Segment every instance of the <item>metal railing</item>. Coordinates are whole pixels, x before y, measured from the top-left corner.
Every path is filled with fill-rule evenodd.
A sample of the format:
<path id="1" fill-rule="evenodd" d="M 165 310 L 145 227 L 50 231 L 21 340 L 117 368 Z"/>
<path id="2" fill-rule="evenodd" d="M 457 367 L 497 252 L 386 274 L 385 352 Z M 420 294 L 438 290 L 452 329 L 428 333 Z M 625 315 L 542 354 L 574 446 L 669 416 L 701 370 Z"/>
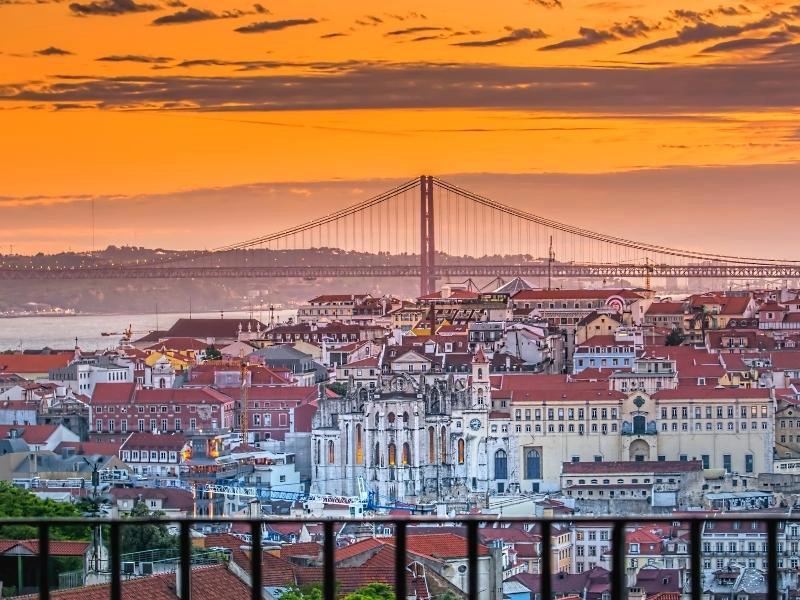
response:
<path id="1" fill-rule="evenodd" d="M 323 600 L 336 600 L 336 525 L 348 523 L 392 525 L 393 529 L 392 544 L 395 550 L 395 598 L 404 599 L 408 597 L 408 584 L 405 575 L 409 561 L 407 556 L 408 532 L 418 525 L 438 525 L 445 534 L 451 524 L 460 526 L 465 533 L 467 568 L 467 587 L 465 595 L 468 600 L 479 600 L 479 570 L 480 528 L 495 525 L 534 525 L 540 538 L 540 590 L 530 595 L 545 600 L 553 600 L 553 524 L 608 523 L 611 527 L 610 597 L 615 600 L 626 600 L 628 592 L 626 553 L 626 527 L 660 525 L 671 528 L 677 523 L 689 530 L 689 590 L 692 600 L 701 600 L 703 596 L 702 531 L 705 522 L 748 521 L 766 524 L 766 598 L 779 600 L 778 535 L 780 524 L 800 520 L 784 514 L 748 516 L 634 516 L 622 518 L 577 516 L 556 518 L 527 518 L 480 515 L 449 518 L 437 518 L 428 516 L 343 518 L 332 519 L 281 517 L 257 518 L 65 519 L 0 519 L 0 527 L 21 524 L 37 527 L 39 532 L 38 585 L 40 600 L 49 600 L 51 596 L 51 583 L 47 575 L 50 558 L 50 531 L 52 527 L 105 525 L 109 530 L 109 551 L 110 600 L 122 600 L 122 575 L 121 528 L 135 525 L 162 524 L 178 525 L 179 555 L 178 559 L 179 599 L 191 600 L 192 557 L 191 528 L 196 525 L 226 524 L 230 523 L 247 524 L 250 534 L 251 600 L 262 600 L 262 590 L 263 526 L 271 524 L 322 524 L 322 584 Z"/>

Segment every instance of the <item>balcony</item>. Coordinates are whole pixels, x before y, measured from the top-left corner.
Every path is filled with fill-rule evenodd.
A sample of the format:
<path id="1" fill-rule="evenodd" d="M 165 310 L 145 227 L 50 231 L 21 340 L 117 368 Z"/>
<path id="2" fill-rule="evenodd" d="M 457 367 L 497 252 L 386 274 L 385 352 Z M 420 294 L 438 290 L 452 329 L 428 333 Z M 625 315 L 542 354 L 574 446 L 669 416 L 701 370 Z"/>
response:
<path id="1" fill-rule="evenodd" d="M 264 600 L 280 598 L 280 591 L 313 581 L 321 585 L 322 600 L 335 600 L 354 590 L 340 589 L 354 571 L 368 568 L 352 564 L 353 554 L 338 536 L 344 524 L 359 530 L 372 529 L 374 538 L 391 550 L 392 560 L 383 562 L 382 579 L 375 580 L 392 588 L 398 599 L 430 600 L 440 594 L 417 582 L 437 564 L 449 561 L 453 566 L 441 570 L 452 594 L 467 600 L 503 600 L 503 579 L 519 575 L 524 569 L 503 569 L 502 547 L 496 542 L 499 529 L 490 525 L 533 525 L 541 540 L 538 550 L 540 573 L 551 575 L 536 578 L 535 588 L 530 588 L 529 600 L 550 600 L 563 595 L 564 576 L 554 558 L 553 524 L 597 523 L 597 517 L 574 516 L 566 519 L 535 519 L 490 516 L 439 519 L 425 516 L 323 520 L 275 517 L 263 518 L 141 519 L 116 520 L 96 519 L 0 519 L 0 527 L 27 525 L 38 529 L 38 539 L 24 541 L 36 551 L 23 556 L 29 561 L 28 584 L 35 583 L 39 599 L 79 598 L 80 589 L 60 590 L 55 588 L 67 580 L 53 576 L 52 558 L 61 554 L 64 542 L 51 540 L 52 528 L 102 526 L 108 549 L 102 547 L 101 560 L 94 573 L 95 593 L 111 600 L 148 596 L 142 581 L 150 577 L 162 583 L 159 596 L 184 600 Z M 602 517 L 611 527 L 610 570 L 603 584 L 609 598 L 625 600 L 636 595 L 631 588 L 629 559 L 638 555 L 626 554 L 626 526 L 648 523 L 673 526 L 675 516 L 626 518 Z M 149 568 L 139 567 L 122 552 L 122 528 L 166 523 L 177 538 L 172 567 L 153 568 L 156 559 L 149 559 Z M 689 568 L 683 594 L 695 600 L 702 600 L 706 578 L 690 576 L 703 571 L 702 532 L 705 521 L 737 521 L 742 517 L 721 517 L 708 519 L 701 517 L 680 517 L 689 537 Z M 766 564 L 764 598 L 780 600 L 789 596 L 780 590 L 778 548 L 779 523 L 794 519 L 785 515 L 755 515 L 747 520 L 766 523 L 767 552 L 761 554 Z M 265 547 L 274 543 L 270 526 L 322 525 L 318 544 L 301 557 L 288 542 L 276 554 Z M 219 554 L 217 561 L 198 562 L 198 552 L 193 547 L 193 529 L 219 529 L 220 525 L 236 526 L 239 540 L 229 552 L 217 547 L 206 549 Z M 288 557 L 303 559 L 296 569 L 306 578 L 301 582 L 275 568 L 275 559 L 290 565 L 281 553 L 285 547 Z M 457 556 L 449 555 L 430 537 L 443 534 L 453 536 L 460 550 Z M 429 533 L 434 525 L 442 534 Z M 424 531 L 414 532 L 418 526 L 427 526 Z"/>

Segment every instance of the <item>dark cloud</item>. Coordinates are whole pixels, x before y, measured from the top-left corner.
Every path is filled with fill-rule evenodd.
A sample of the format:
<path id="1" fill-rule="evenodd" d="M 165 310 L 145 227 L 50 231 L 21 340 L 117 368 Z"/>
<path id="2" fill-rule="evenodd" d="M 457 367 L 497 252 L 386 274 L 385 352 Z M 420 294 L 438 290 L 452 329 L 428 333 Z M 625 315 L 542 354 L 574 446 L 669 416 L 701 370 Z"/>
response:
<path id="1" fill-rule="evenodd" d="M 548 51 L 591 46 L 601 44 L 618 38 L 615 35 L 606 31 L 599 31 L 591 28 L 583 27 L 579 29 L 579 37 L 566 40 L 539 48 L 540 51 Z"/>
<path id="2" fill-rule="evenodd" d="M 382 18 L 375 15 L 366 15 L 365 17 L 356 20 L 355 24 L 363 27 L 368 26 L 372 27 L 383 23 L 384 22 Z"/>
<path id="3" fill-rule="evenodd" d="M 416 26 L 387 32 L 383 35 L 388 36 L 401 36 L 426 32 L 449 31 L 452 29 L 448 27 L 426 26 Z"/>
<path id="4" fill-rule="evenodd" d="M 143 3 L 138 3 L 134 0 L 96 0 L 96 1 L 84 4 L 76 2 L 70 3 L 69 8 L 73 14 L 80 16 L 118 16 L 124 14 L 146 12 L 153 11 L 158 9 L 158 5 Z"/>
<path id="5" fill-rule="evenodd" d="M 781 46 L 768 53 L 766 57 L 768 59 L 792 62 L 800 62 L 800 43 L 793 43 Z"/>
<path id="6" fill-rule="evenodd" d="M 513 29 L 507 28 L 509 34 L 499 37 L 486 40 L 473 40 L 453 43 L 452 45 L 464 47 L 488 47 L 508 45 L 525 40 L 529 40 L 546 38 L 548 36 L 540 29 L 535 30 L 528 28 Z"/>
<path id="7" fill-rule="evenodd" d="M 332 32 L 330 33 L 324 34 L 319 37 L 322 39 L 328 39 L 346 36 L 349 35 L 343 32 Z"/>
<path id="8" fill-rule="evenodd" d="M 773 46 L 787 42 L 792 38 L 791 34 L 785 31 L 777 31 L 769 34 L 768 36 L 759 38 L 743 38 L 722 42 L 704 49 L 701 53 L 706 54 L 726 52 Z"/>
<path id="9" fill-rule="evenodd" d="M 550 9 L 559 8 L 563 8 L 562 4 L 560 0 L 529 0 L 531 3 L 544 8 Z"/>
<path id="10" fill-rule="evenodd" d="M 483 108 L 534 111 L 552 110 L 616 114 L 663 114 L 793 109 L 800 105 L 800 85 L 796 62 L 775 60 L 749 64 L 688 65 L 642 68 L 637 66 L 589 67 L 516 67 L 491 65 L 413 63 L 403 64 L 328 63 L 306 66 L 308 72 L 205 77 L 173 76 L 64 77 L 41 82 L 6 84 L 0 92 L 0 101 L 42 103 L 92 103 L 104 109 L 190 110 L 211 112 L 414 108 Z M 275 69 L 288 63 L 262 63 L 259 67 Z M 256 68 L 254 64 L 240 65 L 245 70 Z"/>
<path id="11" fill-rule="evenodd" d="M 635 48 L 624 53 L 629 54 L 661 48 L 674 47 L 724 38 L 738 36 L 747 32 L 776 26 L 782 23 L 786 16 L 774 13 L 762 19 L 741 25 L 720 25 L 700 19 L 691 25 L 684 26 L 674 36 L 655 41 Z"/>
<path id="12" fill-rule="evenodd" d="M 37 50 L 33 53 L 39 56 L 64 56 L 73 55 L 73 53 L 67 50 L 52 46 L 43 49 Z"/>
<path id="13" fill-rule="evenodd" d="M 170 62 L 174 59 L 170 57 L 140 55 L 108 55 L 97 58 L 96 61 L 117 63 L 122 62 L 127 62 L 162 65 Z"/>
<path id="14" fill-rule="evenodd" d="M 249 25 L 237 28 L 233 31 L 246 34 L 257 33 L 262 33 L 282 30 L 287 28 L 318 23 L 319 21 L 314 18 L 305 18 L 301 19 L 291 19 L 271 21 L 264 21 L 253 23 Z"/>
<path id="15" fill-rule="evenodd" d="M 660 25 L 658 24 L 651 25 L 646 23 L 641 19 L 637 17 L 631 17 L 628 21 L 620 23 L 615 23 L 610 32 L 622 38 L 630 38 L 642 36 L 646 36 L 647 33 L 660 29 Z"/>
<path id="16" fill-rule="evenodd" d="M 368 63 L 354 60 L 339 62 L 296 62 L 253 60 L 230 60 L 209 58 L 211 59 L 194 59 L 182 61 L 174 66 L 178 68 L 210 67 L 214 66 L 223 67 L 234 67 L 240 71 L 274 70 L 284 68 L 292 68 L 305 69 L 309 71 L 330 72 L 339 71 L 344 72 L 363 67 L 376 65 L 379 63 Z"/>
<path id="17" fill-rule="evenodd" d="M 154 20 L 152 24 L 157 25 L 187 24 L 192 23 L 213 20 L 237 18 L 254 13 L 238 10 L 230 10 L 219 13 L 215 13 L 214 11 L 190 7 L 169 15 L 165 15 Z"/>
<path id="18" fill-rule="evenodd" d="M 420 13 L 412 11 L 410 11 L 405 14 L 400 14 L 386 13 L 386 17 L 396 20 L 401 21 L 405 21 L 411 19 L 417 19 L 426 20 L 427 18 L 425 14 Z"/>
<path id="19" fill-rule="evenodd" d="M 167 6 L 173 8 L 182 8 L 187 6 L 187 4 L 181 0 L 168 0 L 166 3 Z"/>

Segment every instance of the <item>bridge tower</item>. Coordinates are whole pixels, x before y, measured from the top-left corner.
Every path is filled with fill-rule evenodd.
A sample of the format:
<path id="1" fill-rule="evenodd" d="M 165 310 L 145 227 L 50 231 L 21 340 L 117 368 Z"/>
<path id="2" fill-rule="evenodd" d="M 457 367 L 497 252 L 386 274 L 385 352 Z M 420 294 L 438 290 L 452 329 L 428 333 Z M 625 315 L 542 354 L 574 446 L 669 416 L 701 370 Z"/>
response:
<path id="1" fill-rule="evenodd" d="M 420 179 L 420 220 L 421 226 L 420 245 L 420 295 L 426 295 L 435 291 L 436 286 L 435 263 L 434 214 L 433 185 L 433 177 L 422 175 Z"/>

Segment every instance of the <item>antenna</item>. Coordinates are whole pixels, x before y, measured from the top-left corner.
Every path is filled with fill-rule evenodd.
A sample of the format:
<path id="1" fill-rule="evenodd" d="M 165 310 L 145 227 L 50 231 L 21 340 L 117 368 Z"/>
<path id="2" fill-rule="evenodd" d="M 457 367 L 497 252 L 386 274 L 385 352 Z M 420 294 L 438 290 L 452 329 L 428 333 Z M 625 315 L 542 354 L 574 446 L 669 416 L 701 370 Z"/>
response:
<path id="1" fill-rule="evenodd" d="M 548 282 L 547 289 L 551 291 L 551 279 L 552 263 L 555 258 L 555 253 L 553 247 L 553 239 L 551 234 L 549 238 L 548 263 Z"/>

